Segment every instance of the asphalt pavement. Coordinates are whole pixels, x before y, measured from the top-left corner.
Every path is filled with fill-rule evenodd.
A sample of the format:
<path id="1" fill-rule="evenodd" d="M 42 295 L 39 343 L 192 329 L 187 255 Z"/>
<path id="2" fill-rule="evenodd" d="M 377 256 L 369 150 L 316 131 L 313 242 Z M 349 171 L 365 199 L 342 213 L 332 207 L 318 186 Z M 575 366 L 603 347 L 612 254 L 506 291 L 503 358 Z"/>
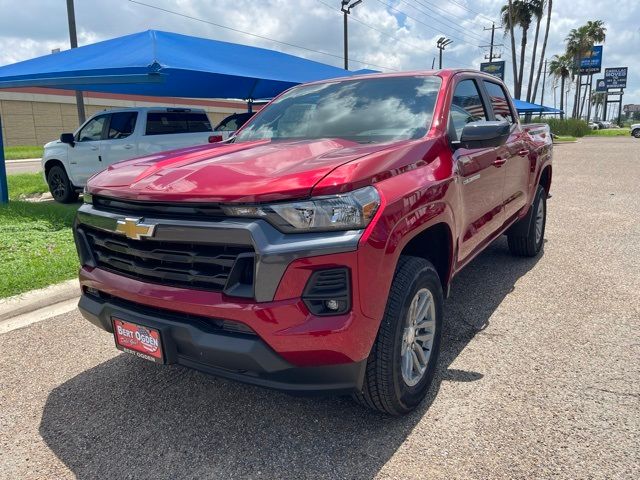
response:
<path id="1" fill-rule="evenodd" d="M 5 162 L 7 174 L 30 173 L 36 173 L 42 171 L 41 164 L 41 159 L 25 159 L 23 160 L 7 160 Z"/>
<path id="2" fill-rule="evenodd" d="M 557 146 L 544 254 L 534 260 L 510 257 L 504 239 L 499 240 L 455 278 L 451 297 L 447 302 L 442 361 L 428 399 L 419 410 L 403 418 L 389 418 L 363 409 L 346 398 L 300 398 L 215 378 L 174 366 L 158 366 L 116 351 L 113 339 L 72 312 L 0 335 L 0 479 L 122 478 L 373 478 L 422 479 L 495 478 L 640 479 L 640 152 L 640 140 L 629 138 L 595 138 Z"/>

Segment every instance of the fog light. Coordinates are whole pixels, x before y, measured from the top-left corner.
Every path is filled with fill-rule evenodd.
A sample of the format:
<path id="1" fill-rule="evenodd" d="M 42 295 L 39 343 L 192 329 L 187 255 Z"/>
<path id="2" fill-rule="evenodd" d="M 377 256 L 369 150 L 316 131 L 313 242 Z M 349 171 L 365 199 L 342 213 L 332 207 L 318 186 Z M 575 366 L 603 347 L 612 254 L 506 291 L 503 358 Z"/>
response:
<path id="1" fill-rule="evenodd" d="M 325 303 L 325 305 L 327 309 L 333 311 L 337 311 L 340 307 L 338 300 L 332 299 L 331 300 L 327 300 Z"/>

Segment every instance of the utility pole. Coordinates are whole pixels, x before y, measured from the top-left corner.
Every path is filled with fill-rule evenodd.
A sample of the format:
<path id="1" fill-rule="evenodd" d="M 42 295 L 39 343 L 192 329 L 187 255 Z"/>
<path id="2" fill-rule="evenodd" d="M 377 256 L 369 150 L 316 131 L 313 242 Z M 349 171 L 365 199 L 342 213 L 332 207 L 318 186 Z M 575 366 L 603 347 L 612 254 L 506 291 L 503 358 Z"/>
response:
<path id="1" fill-rule="evenodd" d="M 344 45 L 344 69 L 348 71 L 348 15 L 352 12 L 350 11 L 364 0 L 342 0 L 341 5 L 341 10 L 343 13 L 343 21 L 344 37 L 343 41 Z"/>
<path id="2" fill-rule="evenodd" d="M 492 21 L 492 28 L 486 28 L 488 27 L 483 28 L 484 31 L 491 30 L 491 38 L 490 45 L 481 45 L 480 48 L 490 48 L 488 58 L 485 53 L 485 57 L 491 62 L 495 59 L 501 58 L 501 54 L 494 55 L 494 47 L 499 46 L 503 46 L 503 44 L 497 44 L 499 45 L 494 44 L 495 32 L 496 28 L 502 28 L 500 27 L 496 27 Z"/>
<path id="3" fill-rule="evenodd" d="M 440 37 L 437 41 L 437 47 L 439 50 L 439 69 L 442 69 L 443 63 L 442 61 L 443 57 L 443 51 L 446 49 L 444 48 L 454 42 L 452 40 L 445 37 Z"/>
<path id="4" fill-rule="evenodd" d="M 68 23 L 70 40 L 71 48 L 77 48 L 77 39 L 74 4 L 74 0 L 66 0 L 67 5 Z M 79 124 L 82 125 L 86 119 L 84 103 L 82 91 L 76 90 L 75 92 Z"/>
<path id="5" fill-rule="evenodd" d="M 540 104 L 543 105 L 544 105 L 544 101 L 545 87 L 547 72 L 547 59 L 545 59 L 544 64 L 543 85 L 542 83 L 541 99 Z"/>

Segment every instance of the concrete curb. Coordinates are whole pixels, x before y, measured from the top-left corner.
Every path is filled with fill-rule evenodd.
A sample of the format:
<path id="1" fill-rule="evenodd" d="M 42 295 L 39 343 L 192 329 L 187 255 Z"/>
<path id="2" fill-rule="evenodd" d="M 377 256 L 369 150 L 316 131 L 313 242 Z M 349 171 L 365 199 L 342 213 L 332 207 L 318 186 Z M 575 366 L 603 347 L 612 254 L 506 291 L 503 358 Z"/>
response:
<path id="1" fill-rule="evenodd" d="M 0 322 L 53 305 L 76 298 L 80 296 L 80 290 L 77 278 L 41 289 L 31 291 L 11 297 L 0 299 Z"/>
<path id="2" fill-rule="evenodd" d="M 5 163 L 9 164 L 14 163 L 26 163 L 39 162 L 43 159 L 39 158 L 33 158 L 29 159 L 21 159 L 5 160 Z"/>

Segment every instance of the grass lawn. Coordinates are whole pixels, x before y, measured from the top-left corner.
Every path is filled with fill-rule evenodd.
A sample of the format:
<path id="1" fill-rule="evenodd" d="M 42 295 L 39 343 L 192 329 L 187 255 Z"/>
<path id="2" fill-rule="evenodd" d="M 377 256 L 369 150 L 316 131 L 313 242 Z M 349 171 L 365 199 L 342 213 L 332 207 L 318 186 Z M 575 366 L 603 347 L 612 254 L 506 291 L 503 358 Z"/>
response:
<path id="1" fill-rule="evenodd" d="M 40 194 L 48 191 L 48 187 L 43 178 L 42 173 L 25 173 L 21 174 L 16 174 L 8 175 L 8 185 L 9 195 L 11 199 L 20 199 L 21 195 L 29 195 Z"/>
<path id="2" fill-rule="evenodd" d="M 77 275 L 78 261 L 71 229 L 75 213 L 80 204 L 64 205 L 53 202 L 34 203 L 14 200 L 10 200 L 9 204 L 0 207 L 0 298 L 2 298 L 64 281 Z M 21 193 L 33 192 L 33 183 L 24 180 L 31 175 L 8 175 L 10 198 L 15 199 Z"/>
<path id="3" fill-rule="evenodd" d="M 577 138 L 573 136 L 558 136 L 554 138 L 554 141 L 563 142 L 572 142 L 577 140 Z"/>
<path id="4" fill-rule="evenodd" d="M 33 158 L 41 158 L 43 154 L 43 146 L 15 146 L 9 147 L 5 145 L 4 150 L 5 159 L 8 160 L 24 159 Z"/>
<path id="5" fill-rule="evenodd" d="M 630 128 L 616 128 L 614 129 L 610 129 L 594 130 L 587 134 L 587 136 L 604 136 L 608 137 L 623 136 L 630 136 Z"/>

